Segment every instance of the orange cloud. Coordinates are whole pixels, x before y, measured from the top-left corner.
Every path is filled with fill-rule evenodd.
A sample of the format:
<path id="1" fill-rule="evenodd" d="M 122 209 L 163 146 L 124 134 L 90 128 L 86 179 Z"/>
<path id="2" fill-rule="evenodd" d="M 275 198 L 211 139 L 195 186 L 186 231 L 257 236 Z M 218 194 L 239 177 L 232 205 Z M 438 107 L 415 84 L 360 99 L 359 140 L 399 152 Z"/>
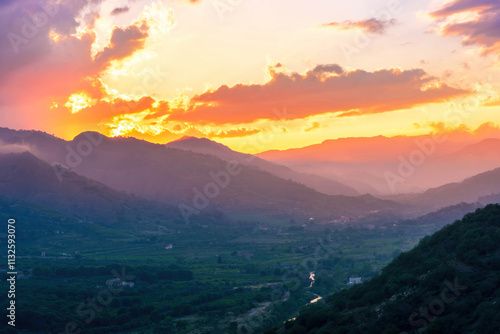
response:
<path id="1" fill-rule="evenodd" d="M 455 126 L 450 127 L 445 125 L 443 122 L 432 122 L 424 124 L 430 128 L 432 134 L 446 134 L 448 138 L 457 141 L 467 141 L 480 140 L 488 138 L 500 138 L 500 127 L 496 124 L 492 122 L 486 122 L 482 124 L 475 129 L 471 129 L 468 125 L 464 124 L 458 124 Z"/>
<path id="2" fill-rule="evenodd" d="M 470 45 L 474 44 L 482 47 L 482 54 L 496 53 L 500 53 L 500 2 L 492 0 L 455 0 L 446 4 L 429 15 L 439 21 L 445 20 L 446 22 L 442 28 L 441 33 L 446 36 L 461 36 L 464 45 Z M 463 21 L 446 20 L 456 14 L 465 14 L 467 13 L 471 14 L 469 20 Z"/>
<path id="3" fill-rule="evenodd" d="M 486 137 L 490 136 L 493 137 L 500 137 L 500 126 L 499 126 L 492 122 L 487 122 L 482 124 L 472 133 L 475 135 Z"/>
<path id="4" fill-rule="evenodd" d="M 383 34 L 387 28 L 396 24 L 398 22 L 394 19 L 388 20 L 381 20 L 374 18 L 356 21 L 348 20 L 340 22 L 336 21 L 325 24 L 320 25 L 320 27 L 333 28 L 342 30 L 361 29 L 367 32 L 372 33 Z"/>
<path id="5" fill-rule="evenodd" d="M 131 9 L 127 6 L 122 6 L 124 7 L 118 7 L 113 9 L 110 14 L 112 16 L 120 15 L 121 14 L 126 13 Z"/>
<path id="6" fill-rule="evenodd" d="M 145 119 L 159 118 L 150 116 L 149 114 L 154 115 L 163 109 L 168 108 L 168 104 L 161 103 L 155 107 L 152 105 L 157 101 L 148 95 L 137 100 L 130 100 L 130 101 L 119 98 L 112 100 L 103 100 L 97 101 L 92 105 L 80 110 L 77 114 L 71 115 L 71 121 L 83 124 L 97 124 L 105 120 L 110 120 L 115 117 L 132 114 L 137 114 L 145 111 L 149 112 Z"/>
<path id="7" fill-rule="evenodd" d="M 82 131 L 82 129 L 93 129 L 104 120 L 108 121 L 120 114 L 131 114 L 149 109 L 151 113 L 161 113 L 168 105 L 160 103 L 153 108 L 154 99 L 149 97 L 135 101 L 127 101 L 131 98 L 111 96 L 99 79 L 109 67 L 143 49 L 147 40 L 156 36 L 173 24 L 173 12 L 163 10 L 161 23 L 148 13 L 142 13 L 136 21 L 125 27 L 112 27 L 110 43 L 92 57 L 92 48 L 97 39 L 95 31 L 96 20 L 99 16 L 100 1 L 83 2 L 74 0 L 58 2 L 52 9 L 56 14 L 51 16 L 49 11 L 45 12 L 46 3 L 35 0 L 27 0 L 22 2 L 10 1 L 6 4 L 0 5 L 0 30 L 9 32 L 11 38 L 0 39 L 0 57 L 4 60 L 0 65 L 0 90 L 2 113 L 9 110 L 16 110 L 16 117 L 8 117 L 10 123 L 6 126 L 19 126 L 62 131 Z M 25 18 L 30 13 L 44 13 L 49 18 L 46 25 L 39 24 L 26 38 Z M 80 18 L 81 11 L 86 13 L 84 19 Z M 153 4 L 149 11 L 159 9 Z"/>
<path id="8" fill-rule="evenodd" d="M 112 60 L 117 60 L 122 59 L 131 55 L 137 50 L 142 49 L 144 46 L 145 41 L 148 35 L 147 32 L 147 26 L 138 27 L 133 25 L 124 29 L 116 27 L 113 31 L 110 45 L 108 46 L 101 52 L 96 55 L 95 60 L 98 63 L 108 64 Z"/>
<path id="9" fill-rule="evenodd" d="M 48 54 L 39 55 L 36 51 L 31 58 L 11 71 L 9 76 L 5 76 L 1 78 L 0 93 L 7 97 L 5 102 L 15 104 L 21 104 L 25 102 L 26 92 L 29 92 L 31 102 L 47 97 L 54 98 L 65 98 L 78 91 L 85 91 L 95 98 L 101 98 L 101 89 L 94 85 L 102 72 L 109 66 L 111 61 L 127 57 L 143 47 L 144 41 L 147 36 L 147 32 L 136 26 L 131 26 L 123 29 L 116 27 L 113 31 L 111 44 L 92 59 L 90 50 L 96 36 L 90 31 L 80 38 L 69 35 L 57 43 L 52 42 L 48 34 L 43 42 L 48 45 L 39 47 L 47 48 Z"/>
<path id="10" fill-rule="evenodd" d="M 403 71 L 396 69 L 387 69 L 368 72 L 362 70 L 344 71 L 337 65 L 321 65 L 303 74 L 295 73 L 272 73 L 272 79 L 263 85 L 253 85 L 240 84 L 230 87 L 224 85 L 215 90 L 194 96 L 186 110 L 176 110 L 169 116 L 169 120 L 214 124 L 240 124 L 251 123 L 260 119 L 275 119 L 274 109 L 285 104 L 291 112 L 281 115 L 278 119 L 295 119 L 332 112 L 338 112 L 340 116 L 346 116 L 378 113 L 404 109 L 423 104 L 441 102 L 457 96 L 467 94 L 467 91 L 451 87 L 427 75 L 425 71 L 418 69 Z"/>

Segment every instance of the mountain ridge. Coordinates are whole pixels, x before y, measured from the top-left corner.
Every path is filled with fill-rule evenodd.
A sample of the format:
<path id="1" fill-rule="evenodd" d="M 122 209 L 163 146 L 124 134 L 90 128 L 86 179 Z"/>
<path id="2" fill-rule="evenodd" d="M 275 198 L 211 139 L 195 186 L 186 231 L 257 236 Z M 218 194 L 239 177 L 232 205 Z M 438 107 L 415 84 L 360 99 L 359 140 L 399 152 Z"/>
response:
<path id="1" fill-rule="evenodd" d="M 21 200 L 39 205 L 85 220 L 98 221 L 102 224 L 111 226 L 119 224 L 128 225 L 145 220 L 160 221 L 167 224 L 176 221 L 182 221 L 177 208 L 163 204 L 156 203 L 123 193 L 117 191 L 97 181 L 81 176 L 70 170 L 65 170 L 64 182 L 60 181 L 57 176 L 60 167 L 51 166 L 28 152 L 16 153 L 0 154 L 0 195 L 17 200 Z M 155 215 L 148 215 L 147 210 L 156 211 Z"/>
<path id="2" fill-rule="evenodd" d="M 166 144 L 166 147 L 173 148 L 177 148 L 194 152 L 213 155 L 225 161 L 236 161 L 240 164 L 245 165 L 252 166 L 282 178 L 291 180 L 305 185 L 328 195 L 341 195 L 354 196 L 359 195 L 359 192 L 339 182 L 318 176 L 294 171 L 288 167 L 264 160 L 254 155 L 237 152 L 222 144 L 210 140 L 206 138 L 184 137 L 173 142 Z"/>
<path id="3" fill-rule="evenodd" d="M 447 226 L 430 236 L 423 238 L 417 246 L 408 252 L 402 253 L 383 269 L 381 274 L 364 283 L 334 294 L 328 297 L 325 305 L 315 305 L 304 310 L 295 320 L 287 322 L 283 328 L 269 330 L 265 334 L 282 333 L 382 333 L 386 334 L 411 333 L 493 333 L 500 331 L 500 320 L 496 315 L 500 310 L 499 296 L 500 268 L 500 204 L 492 204 L 468 214 L 461 219 Z"/>
<path id="4" fill-rule="evenodd" d="M 151 200 L 177 206 L 182 204 L 192 206 L 206 187 L 212 187 L 214 180 L 211 175 L 222 173 L 227 169 L 229 163 L 216 157 L 167 147 L 132 138 L 109 138 L 93 132 L 86 132 L 77 136 L 71 141 L 56 139 L 50 139 L 40 142 L 29 136 L 25 138 L 18 138 L 17 142 L 22 142 L 31 146 L 39 157 L 53 166 L 62 165 L 63 181 L 67 170 L 71 170 L 81 175 L 99 182 L 119 191 L 123 191 Z M 203 209 L 211 209 L 238 214 L 250 214 L 259 217 L 309 217 L 336 217 L 347 214 L 367 214 L 374 210 L 401 210 L 406 207 L 398 203 L 385 200 L 325 195 L 298 183 L 283 179 L 252 167 L 239 166 L 243 171 L 236 177 L 231 177 L 230 182 L 217 190 L 217 194 L 212 198 L 205 198 Z M 9 138 L 10 142 L 16 143 L 15 138 Z"/>
<path id="5" fill-rule="evenodd" d="M 495 168 L 500 167 L 500 140 L 496 132 L 490 137 L 483 133 L 477 136 L 467 133 L 445 133 L 433 135 L 405 136 L 385 137 L 385 136 L 346 138 L 322 141 L 322 143 L 309 146 L 281 151 L 265 151 L 256 155 L 271 161 L 282 164 L 301 172 L 314 174 L 337 180 L 359 191 L 368 191 L 373 194 L 383 194 L 419 192 L 453 182 L 459 182 L 466 178 Z M 410 174 L 394 187 L 389 186 L 385 176 L 387 172 L 398 173 L 398 168 L 416 156 L 421 157 L 422 162 L 417 163 Z M 356 184 L 360 181 L 371 186 L 376 192 L 366 187 L 362 188 Z"/>

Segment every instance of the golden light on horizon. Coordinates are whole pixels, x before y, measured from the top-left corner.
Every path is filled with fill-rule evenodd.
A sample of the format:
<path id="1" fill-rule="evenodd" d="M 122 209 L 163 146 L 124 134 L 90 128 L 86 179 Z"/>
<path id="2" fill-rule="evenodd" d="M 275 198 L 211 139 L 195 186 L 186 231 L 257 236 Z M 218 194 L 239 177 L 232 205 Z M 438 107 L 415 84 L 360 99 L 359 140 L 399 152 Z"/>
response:
<path id="1" fill-rule="evenodd" d="M 82 93 L 75 93 L 70 96 L 65 104 L 65 108 L 66 107 L 70 110 L 72 114 L 78 113 L 79 111 L 88 107 L 92 106 L 92 98 L 88 96 L 85 92 L 80 92 Z"/>
<path id="2" fill-rule="evenodd" d="M 150 114 L 150 110 L 147 109 L 138 113 L 122 115 L 114 117 L 110 123 L 104 124 L 110 129 L 109 133 L 111 137 L 125 136 L 135 131 L 142 134 L 146 134 L 154 137 L 160 134 L 166 130 L 159 122 L 153 122 L 143 119 Z"/>

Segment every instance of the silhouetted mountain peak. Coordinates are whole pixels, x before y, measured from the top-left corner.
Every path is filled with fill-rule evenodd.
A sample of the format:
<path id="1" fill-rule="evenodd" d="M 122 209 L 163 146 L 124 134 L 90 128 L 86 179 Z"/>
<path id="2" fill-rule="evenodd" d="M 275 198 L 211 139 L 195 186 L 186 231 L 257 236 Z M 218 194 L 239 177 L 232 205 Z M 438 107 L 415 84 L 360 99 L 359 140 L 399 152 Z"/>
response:
<path id="1" fill-rule="evenodd" d="M 5 128 L 0 127 L 0 141 L 7 143 L 19 143 L 25 141 L 36 141 L 40 140 L 43 141 L 52 140 L 56 140 L 60 141 L 63 140 L 45 132 L 34 130 L 16 130 Z"/>
<path id="2" fill-rule="evenodd" d="M 89 137 L 94 138 L 108 139 L 110 138 L 96 131 L 86 131 L 84 132 L 83 132 L 74 137 L 72 141 L 76 141 L 88 139 Z"/>
<path id="3" fill-rule="evenodd" d="M 201 139 L 203 138 L 200 138 L 192 136 L 184 135 L 186 136 L 182 136 L 182 137 L 177 139 L 171 142 L 179 142 L 192 140 Z"/>
<path id="4" fill-rule="evenodd" d="M 314 175 L 304 173 L 300 173 L 290 168 L 265 160 L 254 155 L 234 151 L 230 148 L 224 145 L 208 139 L 204 138 L 187 137 L 167 144 L 166 147 L 180 149 L 193 152 L 212 155 L 220 159 L 227 161 L 236 161 L 240 164 L 254 167 L 284 179 L 294 181 L 300 183 L 323 193 L 331 195 L 340 195 L 338 194 L 353 196 L 358 195 L 357 191 L 337 181 L 327 179 Z"/>
<path id="5" fill-rule="evenodd" d="M 167 144 L 165 146 L 172 148 L 177 148 L 195 151 L 196 153 L 197 149 L 209 149 L 219 151 L 227 152 L 232 151 L 230 148 L 220 143 L 211 140 L 207 138 L 200 138 L 189 136 L 185 136 L 181 138 Z"/>

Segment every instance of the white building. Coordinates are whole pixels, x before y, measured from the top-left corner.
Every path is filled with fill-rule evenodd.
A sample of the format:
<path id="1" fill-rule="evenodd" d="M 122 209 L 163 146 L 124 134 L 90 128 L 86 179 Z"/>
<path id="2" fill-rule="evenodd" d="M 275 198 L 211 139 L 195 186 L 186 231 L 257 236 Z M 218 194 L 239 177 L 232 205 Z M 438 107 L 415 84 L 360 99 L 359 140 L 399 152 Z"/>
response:
<path id="1" fill-rule="evenodd" d="M 348 285 L 353 285 L 362 283 L 362 278 L 360 277 L 350 277 L 349 280 Z"/>

